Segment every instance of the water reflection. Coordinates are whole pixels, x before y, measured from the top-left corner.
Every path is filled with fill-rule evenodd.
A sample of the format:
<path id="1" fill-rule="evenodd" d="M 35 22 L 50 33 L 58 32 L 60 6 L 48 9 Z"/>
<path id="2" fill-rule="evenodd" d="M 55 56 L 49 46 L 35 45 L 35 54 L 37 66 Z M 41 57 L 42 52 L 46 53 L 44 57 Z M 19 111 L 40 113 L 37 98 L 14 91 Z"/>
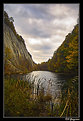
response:
<path id="1" fill-rule="evenodd" d="M 57 102 L 60 102 L 56 99 L 60 98 L 61 94 L 61 87 L 64 83 L 69 77 L 63 74 L 55 73 L 47 71 L 33 71 L 33 72 L 26 74 L 21 75 L 15 74 L 17 75 L 11 75 L 10 79 L 11 78 L 18 79 L 27 81 L 31 83 L 33 83 L 34 86 L 33 91 L 34 97 L 39 94 L 39 92 L 42 88 L 44 92 L 44 94 L 50 93 L 52 95 L 52 99 L 55 100 L 57 100 Z"/>

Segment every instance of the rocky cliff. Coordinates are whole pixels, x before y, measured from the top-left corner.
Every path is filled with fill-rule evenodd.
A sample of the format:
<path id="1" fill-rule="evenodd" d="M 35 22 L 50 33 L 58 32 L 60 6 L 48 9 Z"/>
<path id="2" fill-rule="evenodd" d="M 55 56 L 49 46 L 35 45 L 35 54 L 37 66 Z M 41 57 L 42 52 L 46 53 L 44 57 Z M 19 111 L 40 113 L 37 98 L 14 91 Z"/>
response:
<path id="1" fill-rule="evenodd" d="M 4 70 L 5 74 L 18 73 L 25 73 L 31 71 L 32 67 L 33 69 L 34 63 L 35 62 L 33 62 L 31 54 L 27 51 L 24 41 L 25 40 L 21 37 L 23 36 L 18 35 L 15 29 L 13 22 L 11 21 L 10 20 L 6 12 L 4 12 L 4 19 L 3 24 L 4 40 Z"/>

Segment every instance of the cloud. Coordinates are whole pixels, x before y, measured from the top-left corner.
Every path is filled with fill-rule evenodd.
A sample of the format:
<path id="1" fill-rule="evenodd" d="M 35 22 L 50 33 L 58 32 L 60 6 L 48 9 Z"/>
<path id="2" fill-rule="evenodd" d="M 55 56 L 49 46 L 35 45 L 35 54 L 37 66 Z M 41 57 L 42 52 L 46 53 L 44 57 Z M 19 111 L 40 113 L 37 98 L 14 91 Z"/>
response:
<path id="1" fill-rule="evenodd" d="M 16 30 L 19 34 L 21 34 L 25 41 L 27 49 L 31 53 L 33 58 L 34 58 L 34 61 L 38 63 L 39 62 L 45 61 L 50 58 L 53 54 L 53 53 L 60 45 L 64 40 L 66 35 L 70 32 L 71 32 L 74 26 L 77 22 L 77 20 L 79 13 L 79 4 L 4 4 L 4 10 L 6 10 L 8 14 L 8 15 L 13 17 L 15 22 L 14 22 Z M 36 59 L 39 58 L 41 59 Z"/>

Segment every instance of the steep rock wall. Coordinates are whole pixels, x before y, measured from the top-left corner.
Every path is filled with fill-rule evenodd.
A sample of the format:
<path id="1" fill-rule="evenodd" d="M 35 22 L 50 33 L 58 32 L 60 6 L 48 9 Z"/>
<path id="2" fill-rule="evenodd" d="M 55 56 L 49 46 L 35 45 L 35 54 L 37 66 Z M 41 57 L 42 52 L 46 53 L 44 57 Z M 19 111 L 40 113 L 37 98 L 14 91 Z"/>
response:
<path id="1" fill-rule="evenodd" d="M 24 41 L 19 40 L 13 31 L 6 23 L 5 21 L 3 25 L 4 39 L 4 69 L 5 73 L 9 74 L 14 73 L 25 73 L 31 71 L 32 67 L 33 69 L 34 63 L 35 62 L 33 62 L 31 54 L 27 51 Z"/>

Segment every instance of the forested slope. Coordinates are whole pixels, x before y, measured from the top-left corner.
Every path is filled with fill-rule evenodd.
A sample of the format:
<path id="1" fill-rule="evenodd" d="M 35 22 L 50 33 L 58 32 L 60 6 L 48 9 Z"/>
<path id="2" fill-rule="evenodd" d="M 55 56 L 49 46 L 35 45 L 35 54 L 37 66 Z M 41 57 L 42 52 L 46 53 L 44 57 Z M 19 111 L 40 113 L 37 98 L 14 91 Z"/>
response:
<path id="1" fill-rule="evenodd" d="M 67 35 L 64 41 L 59 48 L 55 51 L 53 56 L 52 59 L 51 58 L 48 62 L 48 69 L 51 70 L 55 71 L 56 72 L 69 72 L 73 73 L 74 71 L 74 73 L 78 71 L 78 53 L 79 55 L 78 50 L 79 46 L 78 48 L 78 41 L 79 43 L 78 38 L 78 32 L 79 34 L 78 29 L 78 23 L 74 28 L 72 32 Z"/>
<path id="2" fill-rule="evenodd" d="M 36 70 L 47 70 L 55 72 L 58 72 L 65 73 L 63 72 L 67 73 L 71 73 L 69 72 L 74 73 L 78 73 L 78 65 L 79 49 L 79 43 L 78 38 L 79 40 L 78 36 L 79 32 L 79 26 L 78 24 L 74 27 L 73 31 L 66 36 L 64 41 L 63 42 L 55 52 L 54 51 L 53 57 L 46 62 L 44 62 L 40 64 L 39 63 L 36 67 Z"/>

